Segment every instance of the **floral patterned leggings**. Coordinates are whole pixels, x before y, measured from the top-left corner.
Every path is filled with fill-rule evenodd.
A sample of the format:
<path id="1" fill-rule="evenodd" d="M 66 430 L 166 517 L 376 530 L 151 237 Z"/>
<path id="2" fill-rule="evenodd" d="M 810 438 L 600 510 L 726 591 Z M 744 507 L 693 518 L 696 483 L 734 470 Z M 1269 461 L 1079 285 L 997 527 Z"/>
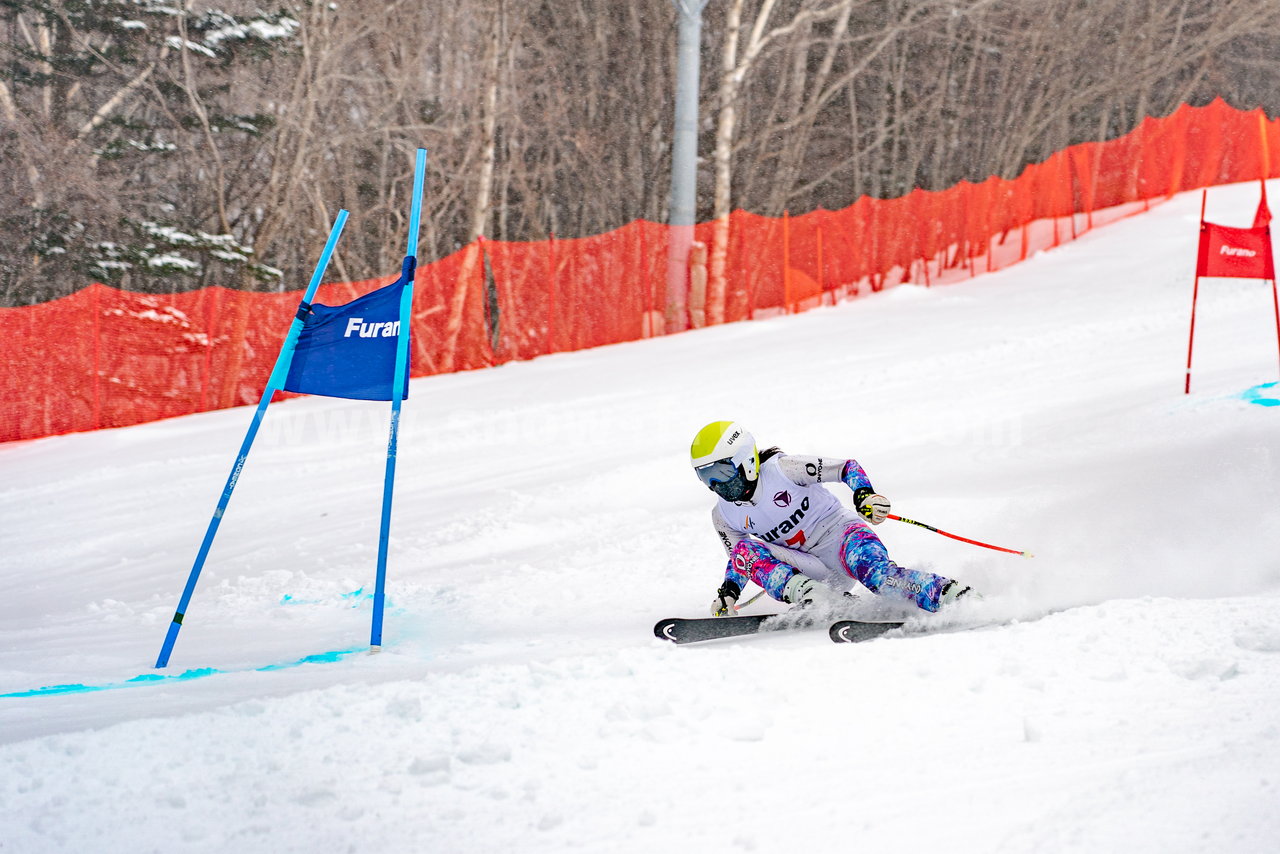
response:
<path id="1" fill-rule="evenodd" d="M 839 542 L 838 557 L 841 570 L 873 593 L 910 601 L 923 610 L 933 612 L 938 610 L 941 591 L 951 579 L 930 572 L 907 569 L 899 566 L 890 559 L 883 544 L 867 523 L 856 521 L 847 526 Z M 773 598 L 780 600 L 786 583 L 800 570 L 773 554 L 765 544 L 756 540 L 744 539 L 733 546 L 725 577 L 734 581 L 741 587 L 749 580 L 761 587 Z"/>

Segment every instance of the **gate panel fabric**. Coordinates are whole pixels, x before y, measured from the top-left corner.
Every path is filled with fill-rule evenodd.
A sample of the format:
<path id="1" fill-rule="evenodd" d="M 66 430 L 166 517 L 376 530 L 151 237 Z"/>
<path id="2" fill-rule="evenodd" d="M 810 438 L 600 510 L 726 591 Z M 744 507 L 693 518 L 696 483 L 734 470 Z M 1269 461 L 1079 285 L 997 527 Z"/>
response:
<path id="1" fill-rule="evenodd" d="M 1246 228 L 1231 227 L 1202 221 L 1198 251 L 1196 275 L 1207 277 L 1230 277 L 1275 280 L 1274 263 L 1269 225 Z"/>
<path id="2" fill-rule="evenodd" d="M 1150 118 L 1118 140 L 1072 146 L 1008 179 L 995 177 L 934 192 L 919 189 L 896 199 L 861 198 L 847 208 L 769 217 L 736 210 L 729 217 L 724 282 L 726 322 L 797 310 L 906 282 L 939 285 L 1007 266 L 1184 190 L 1280 175 L 1280 126 L 1258 110 L 1242 112 L 1219 100 L 1203 107 L 1181 106 L 1166 118 Z M 0 442 L 136 423 L 257 402 L 302 292 L 270 293 L 211 288 L 174 295 L 146 295 L 92 284 L 68 297 L 39 305 L 0 309 Z M 478 241 L 432 263 L 418 265 L 413 312 L 412 376 L 478 368 L 553 353 L 639 339 L 665 331 L 667 227 L 637 220 L 605 235 L 531 242 Z M 340 305 L 396 280 L 391 275 L 367 281 L 323 285 L 316 300 Z M 695 239 L 713 247 L 714 224 L 695 226 Z"/>

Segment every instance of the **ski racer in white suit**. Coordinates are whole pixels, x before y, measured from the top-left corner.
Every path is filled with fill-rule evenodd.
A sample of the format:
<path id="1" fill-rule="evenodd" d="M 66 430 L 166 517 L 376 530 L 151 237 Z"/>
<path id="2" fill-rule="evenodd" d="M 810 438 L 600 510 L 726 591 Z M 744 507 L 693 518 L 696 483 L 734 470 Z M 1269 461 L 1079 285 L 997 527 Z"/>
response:
<path id="1" fill-rule="evenodd" d="M 889 500 L 875 491 L 863 469 L 855 460 L 783 454 L 776 447 L 759 452 L 752 435 L 736 422 L 723 421 L 710 423 L 696 434 L 691 447 L 691 462 L 701 481 L 719 497 L 712 511 L 712 522 L 730 557 L 723 582 L 711 607 L 713 616 L 732 616 L 747 580 L 756 583 L 773 598 L 788 604 L 807 604 L 821 597 L 819 582 L 837 590 L 848 590 L 855 580 L 874 593 L 911 602 L 930 613 L 970 592 L 968 587 L 942 575 L 903 568 L 894 563 L 871 527 L 884 521 L 890 510 Z M 844 482 L 853 492 L 856 511 L 847 509 L 822 483 Z"/>

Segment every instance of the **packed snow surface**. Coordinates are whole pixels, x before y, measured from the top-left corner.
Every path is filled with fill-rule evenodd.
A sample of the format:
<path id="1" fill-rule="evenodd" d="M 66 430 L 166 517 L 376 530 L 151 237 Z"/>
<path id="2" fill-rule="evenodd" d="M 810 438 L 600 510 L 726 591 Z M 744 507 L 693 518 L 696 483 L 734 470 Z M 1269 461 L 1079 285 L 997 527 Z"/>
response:
<path id="1" fill-rule="evenodd" d="M 167 670 L 151 667 L 251 414 L 245 407 L 139 426 L 0 446 L 0 852 L 549 852 L 553 851 L 1274 852 L 1280 849 L 1280 389 L 1271 287 L 1247 279 L 1202 282 L 1192 395 L 1182 395 L 1200 195 L 1190 193 L 1002 272 L 939 288 L 910 285 L 806 313 L 413 382 L 402 428 L 383 652 L 367 654 L 388 405 L 312 398 L 273 404 L 216 541 Z M 966 536 L 1036 553 L 1032 560 L 987 551 L 892 521 L 878 529 L 897 562 L 962 578 L 986 598 L 910 620 L 907 635 L 838 647 L 819 629 L 676 647 L 652 637 L 659 617 L 705 615 L 725 562 L 708 517 L 712 498 L 688 470 L 687 443 L 707 420 L 741 419 L 765 446 L 858 459 L 899 513 Z M 1257 183 L 1211 190 L 1209 219 L 1247 226 L 1257 200 Z"/>

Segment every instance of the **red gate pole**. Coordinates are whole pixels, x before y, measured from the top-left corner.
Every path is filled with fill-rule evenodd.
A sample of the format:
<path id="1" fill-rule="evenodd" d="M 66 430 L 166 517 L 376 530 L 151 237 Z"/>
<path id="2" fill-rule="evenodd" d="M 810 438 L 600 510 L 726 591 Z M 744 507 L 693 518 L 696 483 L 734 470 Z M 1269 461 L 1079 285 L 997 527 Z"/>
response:
<path id="1" fill-rule="evenodd" d="M 1186 373 L 1184 389 L 1184 394 L 1189 394 L 1191 374 L 1193 341 L 1196 309 L 1198 294 L 1198 287 L 1200 276 L 1200 260 L 1198 251 L 1197 260 L 1197 270 L 1193 292 L 1193 296 Z M 1200 239 L 1202 243 L 1204 239 L 1204 219 L 1207 196 L 1207 188 L 1202 193 L 1202 206 L 1200 222 L 1201 235 Z"/>
<path id="2" fill-rule="evenodd" d="M 1273 277 L 1272 281 L 1273 291 L 1273 305 L 1275 312 L 1277 334 L 1278 348 L 1280 348 L 1280 295 L 1277 294 L 1277 286 L 1276 281 Z"/>
<path id="3" fill-rule="evenodd" d="M 1184 394 L 1189 394 L 1191 375 L 1192 355 L 1195 320 L 1197 296 L 1198 296 L 1198 285 L 1200 277 L 1197 273 L 1193 290 L 1193 303 L 1192 307 L 1186 373 L 1184 390 Z"/>

